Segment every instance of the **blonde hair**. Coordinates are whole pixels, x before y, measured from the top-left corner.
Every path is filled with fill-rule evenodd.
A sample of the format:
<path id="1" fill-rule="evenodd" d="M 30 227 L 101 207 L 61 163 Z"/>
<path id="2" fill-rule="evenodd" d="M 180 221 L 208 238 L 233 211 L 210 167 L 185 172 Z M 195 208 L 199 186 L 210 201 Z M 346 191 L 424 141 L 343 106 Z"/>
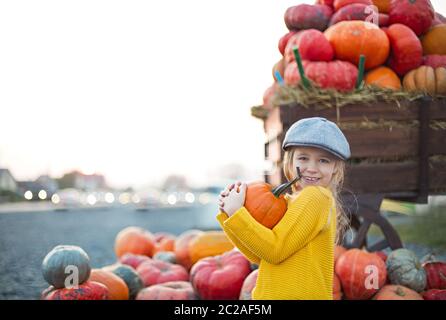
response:
<path id="1" fill-rule="evenodd" d="M 335 201 L 337 215 L 336 218 L 336 230 L 335 244 L 342 244 L 343 236 L 350 224 L 350 220 L 343 208 L 340 196 L 341 191 L 343 186 L 345 170 L 345 162 L 341 160 L 336 159 L 335 170 L 329 185 L 328 188 L 332 193 Z M 284 155 L 283 168 L 285 177 L 290 181 L 295 178 L 296 174 L 294 164 L 293 166 L 293 161 L 296 148 L 292 148 L 289 150 L 285 151 Z M 294 199 L 298 190 L 297 186 L 300 182 L 297 182 L 292 185 L 292 194 L 288 196 L 292 199 Z"/>

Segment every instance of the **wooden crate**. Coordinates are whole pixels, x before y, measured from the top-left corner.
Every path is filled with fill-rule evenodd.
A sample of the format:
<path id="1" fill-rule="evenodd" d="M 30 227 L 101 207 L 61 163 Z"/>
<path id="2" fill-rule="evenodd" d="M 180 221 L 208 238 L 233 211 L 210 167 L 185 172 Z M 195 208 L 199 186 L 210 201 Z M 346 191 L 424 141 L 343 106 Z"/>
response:
<path id="1" fill-rule="evenodd" d="M 404 101 L 399 104 L 381 102 L 373 104 L 362 104 L 350 105 L 339 108 L 327 108 L 318 110 L 317 106 L 305 107 L 297 104 L 281 105 L 272 109 L 263 120 L 267 139 L 265 146 L 265 158 L 275 164 L 276 170 L 265 175 L 265 181 L 275 185 L 282 183 L 286 180 L 283 174 L 282 163 L 283 156 L 282 143 L 286 132 L 293 123 L 303 118 L 319 116 L 329 119 L 339 125 L 349 141 L 352 155 L 347 165 L 344 189 L 346 198 L 353 194 L 360 201 L 356 216 L 362 218 L 356 221 L 357 229 L 365 228 L 364 238 L 371 223 L 388 224 L 381 221 L 382 216 L 377 216 L 373 211 L 378 211 L 383 198 L 408 201 L 419 203 L 426 203 L 429 195 L 446 194 L 446 128 L 440 126 L 446 121 L 446 98 L 433 99 L 425 97 L 414 101 Z M 371 249 L 379 249 L 387 244 L 384 242 Z M 354 246 L 361 246 L 364 239 L 359 239 Z M 398 241 L 394 239 L 393 248 L 399 247 Z M 361 123 L 368 123 L 364 128 L 360 128 Z M 389 235 L 387 240 L 391 240 L 394 235 Z M 351 203 L 351 199 L 347 199 L 346 203 Z M 380 126 L 376 123 L 386 124 Z"/>

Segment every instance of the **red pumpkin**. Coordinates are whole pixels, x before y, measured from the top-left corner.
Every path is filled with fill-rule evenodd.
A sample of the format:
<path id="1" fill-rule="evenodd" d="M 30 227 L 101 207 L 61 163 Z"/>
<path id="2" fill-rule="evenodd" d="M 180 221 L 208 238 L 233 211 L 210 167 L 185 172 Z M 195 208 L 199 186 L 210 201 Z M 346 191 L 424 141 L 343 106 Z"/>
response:
<path id="1" fill-rule="evenodd" d="M 178 236 L 175 242 L 175 253 L 177 262 L 188 270 L 192 267 L 193 263 L 190 254 L 189 249 L 189 245 L 198 235 L 203 234 L 203 231 L 197 230 L 188 230 Z"/>
<path id="2" fill-rule="evenodd" d="M 407 26 L 400 24 L 393 24 L 385 31 L 390 41 L 391 52 L 389 61 L 389 65 L 399 76 L 403 76 L 408 72 L 420 66 L 422 62 L 423 49 L 420 41 L 414 32 Z"/>
<path id="3" fill-rule="evenodd" d="M 334 56 L 334 51 L 331 45 L 322 32 L 314 29 L 302 31 L 295 35 L 291 37 L 285 50 L 285 60 L 287 65 L 295 60 L 294 51 L 293 52 L 294 47 L 298 47 L 300 56 L 303 60 L 316 61 L 329 61 L 333 60 Z"/>
<path id="4" fill-rule="evenodd" d="M 321 31 L 325 30 L 331 17 L 333 13 L 332 9 L 328 6 L 324 5 L 314 5 L 303 4 L 294 6 L 287 9 L 284 16 L 285 24 L 289 30 L 297 30 L 316 29 Z"/>
<path id="5" fill-rule="evenodd" d="M 137 294 L 136 300 L 196 300 L 197 297 L 192 286 L 190 282 L 184 281 L 173 281 L 160 284 L 153 285 L 142 290 Z"/>
<path id="6" fill-rule="evenodd" d="M 335 274 L 334 273 L 333 282 L 333 300 L 341 300 L 342 298 L 343 293 L 342 292 L 341 283 L 338 276 Z"/>
<path id="7" fill-rule="evenodd" d="M 373 4 L 372 0 L 335 0 L 333 5 L 336 12 L 342 8 L 349 5 L 357 3 L 366 5 L 368 6 L 373 5 Z"/>
<path id="8" fill-rule="evenodd" d="M 285 49 L 290 38 L 298 32 L 295 31 L 291 31 L 289 32 L 280 38 L 278 45 L 278 48 L 281 54 L 284 55 L 285 53 Z"/>
<path id="9" fill-rule="evenodd" d="M 172 281 L 186 281 L 189 279 L 189 275 L 185 268 L 179 265 L 169 263 L 164 261 L 156 260 L 147 261 L 138 266 L 137 270 L 136 270 L 143 282 L 145 287 L 147 287 L 156 284 Z"/>
<path id="10" fill-rule="evenodd" d="M 365 69 L 368 70 L 383 64 L 388 58 L 390 47 L 388 38 L 385 32 L 372 23 L 359 21 L 342 21 L 328 28 L 324 33 L 326 37 L 332 45 L 335 51 L 336 58 L 340 60 L 345 60 L 350 62 L 357 66 L 361 55 L 364 55 L 366 59 L 365 64 Z"/>
<path id="11" fill-rule="evenodd" d="M 385 285 L 373 298 L 373 300 L 423 300 L 422 296 L 415 291 L 406 287 L 399 285 Z"/>
<path id="12" fill-rule="evenodd" d="M 68 289 L 69 288 L 55 289 L 52 285 L 44 291 L 41 298 L 44 300 L 107 300 L 109 297 L 109 292 L 108 288 L 104 285 L 100 283 L 92 281 L 87 281 L 77 287 Z"/>
<path id="13" fill-rule="evenodd" d="M 130 253 L 144 255 L 151 257 L 153 253 L 154 245 L 154 238 L 152 234 L 148 231 L 138 227 L 127 227 L 119 232 L 115 240 L 115 252 L 118 258 L 126 253 Z"/>
<path id="14" fill-rule="evenodd" d="M 317 85 L 322 88 L 329 89 L 327 88 L 335 89 L 339 91 L 350 91 L 354 89 L 358 73 L 357 67 L 346 61 L 335 60 L 330 62 L 315 62 L 303 61 L 303 64 L 305 75 Z M 294 86 L 301 82 L 300 76 L 297 67 L 297 63 L 293 62 L 286 67 L 285 74 L 285 83 L 290 86 Z"/>
<path id="15" fill-rule="evenodd" d="M 426 291 L 421 293 L 422 296 L 424 300 L 446 300 L 446 290 L 432 289 Z"/>
<path id="16" fill-rule="evenodd" d="M 119 258 L 119 262 L 122 264 L 130 266 L 136 270 L 136 269 L 142 262 L 151 260 L 152 259 L 146 256 L 127 253 L 125 254 Z"/>
<path id="17" fill-rule="evenodd" d="M 249 274 L 244 281 L 242 286 L 239 298 L 239 300 L 252 300 L 252 292 L 256 285 L 256 283 L 258 275 L 258 269 L 256 269 Z"/>
<path id="18" fill-rule="evenodd" d="M 381 258 L 374 254 L 358 249 L 351 249 L 344 253 L 338 260 L 335 266 L 335 271 L 339 278 L 346 298 L 353 300 L 365 300 L 370 298 L 384 286 L 387 276 L 386 265 Z"/>
<path id="19" fill-rule="evenodd" d="M 435 69 L 439 67 L 443 67 L 446 68 L 446 55 L 428 55 L 423 57 L 423 63 L 421 64 L 429 66 Z"/>
<path id="20" fill-rule="evenodd" d="M 390 4 L 389 15 L 389 21 L 390 25 L 398 23 L 403 24 L 407 26 L 413 30 L 417 36 L 424 34 L 430 28 L 435 17 L 435 12 L 430 1 L 431 0 L 392 0 Z"/>
<path id="21" fill-rule="evenodd" d="M 199 261 L 192 267 L 190 275 L 190 281 L 201 299 L 206 300 L 236 300 L 239 298 L 244 279 L 251 273 L 249 261 L 238 251 L 233 250 L 218 256 L 205 258 Z"/>
<path id="22" fill-rule="evenodd" d="M 426 289 L 446 289 L 446 263 L 444 262 L 427 262 L 423 264 L 423 268 L 425 269 L 427 278 L 427 282 Z"/>
<path id="23" fill-rule="evenodd" d="M 329 26 L 333 25 L 341 21 L 349 21 L 356 20 L 365 21 L 370 15 L 366 9 L 369 5 L 358 3 L 354 3 L 345 6 L 340 9 L 332 16 L 330 21 Z"/>

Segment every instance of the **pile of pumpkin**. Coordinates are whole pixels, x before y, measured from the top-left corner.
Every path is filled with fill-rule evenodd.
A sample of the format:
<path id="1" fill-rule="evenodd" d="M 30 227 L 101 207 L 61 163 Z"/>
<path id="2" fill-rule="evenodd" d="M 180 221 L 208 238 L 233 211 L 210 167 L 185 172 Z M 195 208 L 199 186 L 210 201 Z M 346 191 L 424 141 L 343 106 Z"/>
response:
<path id="1" fill-rule="evenodd" d="M 304 76 L 320 88 L 348 92 L 358 87 L 358 77 L 364 80 L 365 85 L 394 90 L 426 93 L 433 96 L 446 94 L 446 18 L 435 12 L 430 0 L 317 0 L 315 5 L 302 4 L 288 8 L 285 13 L 284 19 L 289 32 L 280 39 L 278 46 L 282 57 L 273 67 L 274 84 L 264 92 L 264 106 L 272 106 L 272 99 L 279 85 L 285 84 L 291 87 L 299 86 L 302 77 L 297 64 L 302 64 Z M 365 56 L 365 77 L 360 73 L 360 56 Z M 299 57 L 302 61 L 296 61 L 295 47 L 299 52 Z"/>
<path id="2" fill-rule="evenodd" d="M 116 263 L 92 270 L 88 255 L 82 248 L 75 246 L 57 246 L 47 254 L 42 263 L 43 276 L 50 286 L 42 292 L 41 299 L 50 300 L 125 300 L 129 299 L 144 300 L 180 300 L 213 299 L 235 300 L 246 291 L 248 295 L 256 283 L 254 278 L 248 276 L 256 269 L 233 245 L 222 231 L 189 230 L 177 236 L 166 233 L 153 233 L 138 227 L 128 227 L 119 232 L 115 240 Z M 243 291 L 241 286 L 249 280 L 252 285 Z M 73 274 L 77 281 L 73 283 Z"/>
<path id="3" fill-rule="evenodd" d="M 249 262 L 232 244 L 222 231 L 211 231 L 189 230 L 177 236 L 166 233 L 155 233 L 136 227 L 128 227 L 118 233 L 115 242 L 116 263 L 102 268 L 91 269 L 89 257 L 85 251 L 75 246 L 57 246 L 46 256 L 42 264 L 43 277 L 51 286 L 43 291 L 41 298 L 48 300 L 125 300 L 129 299 L 144 300 L 209 300 L 213 299 L 228 300 L 249 300 L 256 283 L 258 270 L 256 265 Z M 446 263 L 429 261 L 421 265 L 416 256 L 409 250 L 401 249 L 391 252 L 388 257 L 383 252 L 371 253 L 357 249 L 348 250 L 336 245 L 335 252 L 335 270 L 333 286 L 334 300 L 347 299 L 426 299 L 446 300 Z M 77 282 L 73 286 L 72 275 L 76 276 Z M 76 272 L 71 272 L 75 266 Z"/>
<path id="4" fill-rule="evenodd" d="M 379 300 L 446 300 L 446 262 L 435 261 L 432 257 L 421 263 L 417 256 L 411 251 L 403 248 L 392 251 L 388 255 L 382 251 L 371 253 L 364 250 L 356 249 L 348 250 L 340 246 L 335 247 L 335 270 L 333 288 L 333 294 L 334 300 L 364 300 L 368 299 Z"/>

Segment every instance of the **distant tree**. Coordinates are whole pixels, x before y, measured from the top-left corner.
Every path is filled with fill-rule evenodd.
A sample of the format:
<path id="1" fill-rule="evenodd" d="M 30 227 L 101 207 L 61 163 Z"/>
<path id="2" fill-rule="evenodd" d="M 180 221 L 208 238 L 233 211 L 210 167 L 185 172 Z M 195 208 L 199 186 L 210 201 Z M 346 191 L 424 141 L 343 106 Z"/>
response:
<path id="1" fill-rule="evenodd" d="M 60 189 L 73 188 L 75 187 L 76 177 L 78 174 L 79 176 L 79 172 L 75 171 L 72 172 L 64 174 L 61 178 L 55 180 L 59 183 L 58 184 Z"/>

